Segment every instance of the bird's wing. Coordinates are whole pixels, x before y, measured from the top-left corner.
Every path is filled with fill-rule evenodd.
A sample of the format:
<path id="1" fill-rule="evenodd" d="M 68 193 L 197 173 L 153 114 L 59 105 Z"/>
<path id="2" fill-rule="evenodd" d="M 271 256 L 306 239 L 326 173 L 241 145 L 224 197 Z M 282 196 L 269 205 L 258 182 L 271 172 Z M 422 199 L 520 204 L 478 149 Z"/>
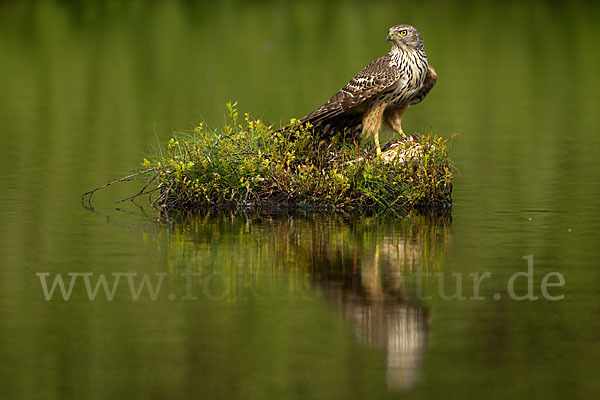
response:
<path id="1" fill-rule="evenodd" d="M 408 105 L 411 106 L 415 105 L 419 103 L 423 100 L 433 87 L 437 80 L 437 75 L 435 69 L 429 64 L 425 79 L 421 88 L 410 100 Z"/>
<path id="2" fill-rule="evenodd" d="M 390 66 L 390 57 L 386 55 L 375 60 L 368 65 L 326 103 L 302 119 L 302 122 L 310 122 L 314 125 L 340 115 L 358 106 L 373 96 L 382 92 L 394 84 L 400 77 L 401 73 L 399 69 Z"/>

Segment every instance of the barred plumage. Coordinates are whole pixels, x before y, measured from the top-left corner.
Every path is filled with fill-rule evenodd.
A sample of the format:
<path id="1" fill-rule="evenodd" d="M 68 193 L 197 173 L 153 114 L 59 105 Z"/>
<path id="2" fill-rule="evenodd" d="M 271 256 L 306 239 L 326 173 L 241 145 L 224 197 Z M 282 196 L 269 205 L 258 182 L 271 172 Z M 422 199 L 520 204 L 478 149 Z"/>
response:
<path id="1" fill-rule="evenodd" d="M 368 65 L 326 103 L 302 119 L 302 123 L 310 122 L 322 136 L 326 137 L 336 132 L 345 131 L 354 134 L 365 133 L 374 137 L 378 155 L 380 151 L 378 135 L 383 117 L 395 131 L 404 136 L 401 125 L 402 116 L 407 107 L 420 103 L 435 84 L 437 79 L 436 72 L 428 63 L 422 40 L 418 31 L 410 25 L 398 25 L 390 28 L 387 39 L 393 43 L 389 53 L 375 60 Z"/>

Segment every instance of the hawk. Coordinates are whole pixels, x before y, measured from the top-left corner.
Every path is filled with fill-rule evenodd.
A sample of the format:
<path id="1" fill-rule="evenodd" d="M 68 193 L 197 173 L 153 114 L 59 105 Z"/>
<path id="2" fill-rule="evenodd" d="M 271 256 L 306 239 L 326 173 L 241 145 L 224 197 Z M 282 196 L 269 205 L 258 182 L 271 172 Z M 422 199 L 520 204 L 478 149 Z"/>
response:
<path id="1" fill-rule="evenodd" d="M 435 70 L 428 63 L 422 39 L 417 29 L 410 25 L 396 25 L 389 29 L 387 41 L 392 43 L 390 52 L 370 63 L 343 88 L 329 99 L 329 101 L 300 120 L 302 124 L 310 123 L 323 137 L 344 131 L 353 134 L 363 133 L 374 138 L 377 154 L 382 155 L 378 137 L 383 117 L 393 130 L 405 138 L 401 124 L 403 115 L 407 107 L 420 103 L 436 83 L 437 77 Z"/>

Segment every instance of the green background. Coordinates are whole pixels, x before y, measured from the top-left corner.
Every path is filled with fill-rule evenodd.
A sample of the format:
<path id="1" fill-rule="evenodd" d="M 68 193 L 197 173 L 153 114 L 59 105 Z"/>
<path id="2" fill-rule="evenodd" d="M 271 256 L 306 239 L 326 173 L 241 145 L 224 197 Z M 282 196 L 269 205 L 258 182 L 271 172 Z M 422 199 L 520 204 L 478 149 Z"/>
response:
<path id="1" fill-rule="evenodd" d="M 592 2 L 403 2 L 128 2 L 4 1 L 0 3 L 0 357 L 1 398 L 345 398 L 592 398 L 598 391 L 600 285 L 598 240 L 600 96 L 600 9 Z M 158 220 L 153 209 L 112 204 L 138 187 L 123 185 L 98 193 L 93 213 L 80 206 L 80 193 L 125 174 L 176 131 L 189 130 L 201 120 L 216 128 L 222 124 L 227 100 L 237 100 L 239 109 L 276 126 L 306 114 L 324 102 L 367 63 L 388 51 L 387 28 L 400 23 L 414 24 L 422 34 L 429 60 L 439 73 L 438 83 L 424 102 L 406 112 L 404 131 L 461 135 L 452 152 L 457 169 L 452 210 L 440 214 L 381 217 L 314 215 L 252 215 L 192 216 L 171 221 Z M 45 301 L 37 273 L 64 274 L 75 272 L 111 273 L 167 274 L 155 302 L 145 292 L 134 302 L 123 278 L 113 300 L 88 300 L 82 281 L 75 285 L 71 299 Z M 514 301 L 505 293 L 510 275 L 527 269 L 526 255 L 534 255 L 535 295 L 545 274 L 558 271 L 566 278 L 564 287 L 549 290 L 564 300 Z M 456 272 L 462 276 L 465 296 L 473 295 L 468 273 L 493 274 L 481 284 L 482 301 L 442 300 L 438 282 L 454 282 Z M 184 300 L 188 282 L 179 274 L 189 270 L 199 274 L 190 285 L 197 300 Z M 517 293 L 526 292 L 525 279 L 517 281 Z M 419 285 L 431 300 L 419 300 Z M 420 286 L 417 271 L 428 273 Z"/>

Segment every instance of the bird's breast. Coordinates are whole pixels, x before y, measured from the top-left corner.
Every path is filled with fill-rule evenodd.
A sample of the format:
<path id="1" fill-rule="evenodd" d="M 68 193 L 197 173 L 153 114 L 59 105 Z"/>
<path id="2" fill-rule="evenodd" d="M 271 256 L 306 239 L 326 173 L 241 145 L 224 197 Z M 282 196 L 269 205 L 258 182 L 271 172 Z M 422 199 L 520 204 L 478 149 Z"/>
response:
<path id="1" fill-rule="evenodd" d="M 388 95 L 386 99 L 389 105 L 393 105 L 407 102 L 411 98 L 420 90 L 423 85 L 426 75 L 428 66 L 426 58 L 421 57 L 417 54 L 404 53 L 397 58 L 394 67 L 399 68 L 400 76 L 396 82 L 387 92 Z"/>

